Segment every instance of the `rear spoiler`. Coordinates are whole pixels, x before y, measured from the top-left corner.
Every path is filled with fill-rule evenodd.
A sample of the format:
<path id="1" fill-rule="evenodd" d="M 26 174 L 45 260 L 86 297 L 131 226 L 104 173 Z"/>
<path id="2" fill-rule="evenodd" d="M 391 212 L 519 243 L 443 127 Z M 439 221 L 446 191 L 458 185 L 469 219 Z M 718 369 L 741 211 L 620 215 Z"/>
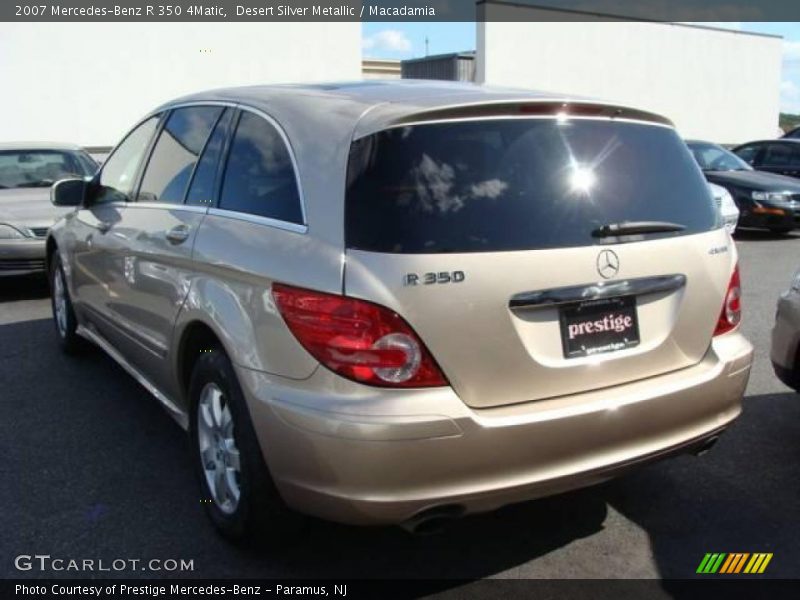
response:
<path id="1" fill-rule="evenodd" d="M 354 139 L 359 139 L 385 129 L 440 121 L 511 117 L 510 118 L 560 116 L 582 118 L 604 118 L 651 123 L 672 128 L 674 124 L 669 119 L 655 113 L 618 105 L 587 101 L 530 101 L 514 99 L 501 101 L 464 104 L 412 111 L 392 115 L 392 105 L 384 105 L 389 113 L 386 119 L 376 119 L 376 115 L 368 113 L 369 126 L 362 122 Z"/>

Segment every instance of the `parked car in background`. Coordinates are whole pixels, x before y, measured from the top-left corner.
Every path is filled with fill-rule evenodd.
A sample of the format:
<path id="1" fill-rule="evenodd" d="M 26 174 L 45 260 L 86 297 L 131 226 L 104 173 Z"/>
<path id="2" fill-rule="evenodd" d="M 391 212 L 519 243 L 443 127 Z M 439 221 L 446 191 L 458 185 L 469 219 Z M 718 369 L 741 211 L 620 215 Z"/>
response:
<path id="1" fill-rule="evenodd" d="M 800 139 L 800 127 L 795 127 L 787 132 L 780 136 L 783 139 Z"/>
<path id="2" fill-rule="evenodd" d="M 800 269 L 795 274 L 788 290 L 779 299 L 775 321 L 772 333 L 771 359 L 777 376 L 787 385 L 800 392 Z"/>
<path id="3" fill-rule="evenodd" d="M 108 150 L 98 150 L 94 149 L 89 152 L 92 159 L 100 166 L 104 163 L 108 156 L 109 152 Z"/>
<path id="4" fill-rule="evenodd" d="M 659 115 L 615 105 L 464 84 L 400 81 L 229 89 L 199 94 L 163 105 L 134 127 L 91 181 L 65 180 L 53 186 L 54 203 L 75 208 L 52 229 L 48 241 L 55 329 L 65 351 L 77 350 L 81 337 L 98 344 L 138 379 L 189 432 L 205 509 L 223 535 L 276 541 L 291 519 L 290 509 L 352 524 L 400 523 L 416 531 L 450 518 L 602 481 L 636 465 L 679 453 L 707 450 L 739 414 L 752 360 L 752 347 L 740 332 L 740 285 L 736 246 L 720 224 L 705 181 L 670 122 Z"/>
<path id="5" fill-rule="evenodd" d="M 787 139 L 753 141 L 734 147 L 732 151 L 755 169 L 761 171 L 792 177 L 800 177 L 800 139 Z"/>
<path id="6" fill-rule="evenodd" d="M 800 181 L 786 176 L 754 170 L 742 157 L 716 144 L 703 141 L 688 140 L 687 144 L 708 181 L 723 187 L 730 193 L 740 212 L 739 227 L 751 227 L 766 228 L 777 233 L 786 233 L 794 229 L 800 222 Z M 789 142 L 793 147 L 796 142 Z M 751 156 L 745 152 L 744 156 Z"/>
<path id="7" fill-rule="evenodd" d="M 708 185 L 711 191 L 713 197 L 718 207 L 725 227 L 732 236 L 735 233 L 739 218 L 740 212 L 730 193 L 724 187 L 709 182 Z"/>
<path id="8" fill-rule="evenodd" d="M 50 200 L 50 187 L 57 180 L 73 177 L 91 177 L 96 171 L 97 165 L 88 154 L 76 146 L 60 144 L 24 143 L 0 143 L 0 277 L 25 274 L 44 270 L 45 252 L 45 240 L 50 226 L 70 209 L 53 206 Z"/>

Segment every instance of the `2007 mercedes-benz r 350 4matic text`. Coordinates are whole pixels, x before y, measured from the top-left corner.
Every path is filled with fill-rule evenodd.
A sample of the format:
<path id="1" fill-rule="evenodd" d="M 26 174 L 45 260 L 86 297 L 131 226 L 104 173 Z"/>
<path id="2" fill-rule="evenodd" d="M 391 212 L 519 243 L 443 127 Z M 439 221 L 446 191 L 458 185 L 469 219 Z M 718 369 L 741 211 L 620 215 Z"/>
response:
<path id="1" fill-rule="evenodd" d="M 701 172 L 667 119 L 625 107 L 464 84 L 384 83 L 258 87 L 201 93 L 163 106 L 134 127 L 91 182 L 61 181 L 53 188 L 54 203 L 76 207 L 52 229 L 48 244 L 55 321 L 62 346 L 72 352 L 84 337 L 103 348 L 154 394 L 189 432 L 208 513 L 219 529 L 230 537 L 275 534 L 291 521 L 292 510 L 349 523 L 400 523 L 410 527 L 599 482 L 637 463 L 707 447 L 739 415 L 753 350 L 739 332 L 740 294 L 736 249 L 720 220 Z"/>

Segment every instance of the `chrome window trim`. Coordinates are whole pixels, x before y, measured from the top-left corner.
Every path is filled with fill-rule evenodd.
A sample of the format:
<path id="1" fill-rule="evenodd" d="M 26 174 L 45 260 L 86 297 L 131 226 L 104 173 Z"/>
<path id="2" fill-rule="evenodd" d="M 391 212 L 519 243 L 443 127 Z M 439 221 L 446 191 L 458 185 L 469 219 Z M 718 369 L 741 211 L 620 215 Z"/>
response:
<path id="1" fill-rule="evenodd" d="M 129 202 L 129 203 L 119 205 L 130 208 L 155 209 L 172 210 L 202 214 L 206 214 L 209 208 L 208 206 L 193 205 L 161 202 Z"/>
<path id="2" fill-rule="evenodd" d="M 155 202 L 111 202 L 104 203 L 90 207 L 79 207 L 79 210 L 90 210 L 96 206 L 109 207 L 121 209 L 133 208 L 173 210 L 196 213 L 200 214 L 204 214 L 208 211 L 209 207 L 205 206 Z"/>
<path id="3" fill-rule="evenodd" d="M 226 214 L 216 213 L 227 217 L 238 218 L 234 215 L 245 215 L 254 218 L 250 219 L 245 218 L 240 220 L 250 221 L 300 233 L 306 233 L 308 226 L 305 195 L 300 176 L 299 164 L 296 157 L 294 149 L 289 138 L 281 124 L 273 117 L 259 109 L 239 102 L 231 101 L 199 101 L 183 102 L 166 105 L 151 114 L 158 114 L 163 111 L 195 106 L 224 106 L 252 113 L 265 120 L 277 131 L 287 149 L 292 165 L 299 198 L 302 220 L 302 224 L 234 211 L 230 211 L 223 209 L 213 208 L 211 209 L 221 211 Z M 236 135 L 234 130 L 231 135 Z"/>
<path id="4" fill-rule="evenodd" d="M 304 224 L 299 224 L 247 213 L 211 207 L 208 210 L 208 216 L 215 216 L 233 219 L 255 224 L 267 226 L 295 233 L 306 234 L 308 230 L 308 226 Z"/>
<path id="5" fill-rule="evenodd" d="M 233 101 L 223 101 L 213 100 L 201 101 L 197 101 L 177 102 L 165 104 L 154 110 L 147 117 L 170 110 L 188 107 L 205 106 L 222 106 L 234 108 L 238 108 L 240 103 Z"/>
<path id="6" fill-rule="evenodd" d="M 99 203 L 92 204 L 88 206 L 82 205 L 78 207 L 78 211 L 85 210 L 91 210 L 98 207 L 107 207 L 124 208 L 133 204 L 132 202 L 116 201 L 111 202 L 107 202 Z"/>

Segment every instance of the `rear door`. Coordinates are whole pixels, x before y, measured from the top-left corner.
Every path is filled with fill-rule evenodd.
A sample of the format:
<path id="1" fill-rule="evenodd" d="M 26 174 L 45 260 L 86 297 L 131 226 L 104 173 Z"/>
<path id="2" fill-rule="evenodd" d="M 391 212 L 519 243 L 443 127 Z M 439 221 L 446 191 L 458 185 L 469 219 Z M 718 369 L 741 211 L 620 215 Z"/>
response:
<path id="1" fill-rule="evenodd" d="M 683 368 L 701 361 L 709 347 L 732 269 L 733 256 L 702 174 L 674 129 L 654 124 L 597 119 L 497 118 L 490 120 L 430 123 L 391 129 L 356 141 L 352 146 L 346 203 L 346 294 L 385 304 L 406 318 L 426 344 L 461 398 L 472 407 L 488 407 L 566 395 L 620 384 Z M 679 225 L 681 230 L 610 236 L 605 226 L 628 221 Z"/>

